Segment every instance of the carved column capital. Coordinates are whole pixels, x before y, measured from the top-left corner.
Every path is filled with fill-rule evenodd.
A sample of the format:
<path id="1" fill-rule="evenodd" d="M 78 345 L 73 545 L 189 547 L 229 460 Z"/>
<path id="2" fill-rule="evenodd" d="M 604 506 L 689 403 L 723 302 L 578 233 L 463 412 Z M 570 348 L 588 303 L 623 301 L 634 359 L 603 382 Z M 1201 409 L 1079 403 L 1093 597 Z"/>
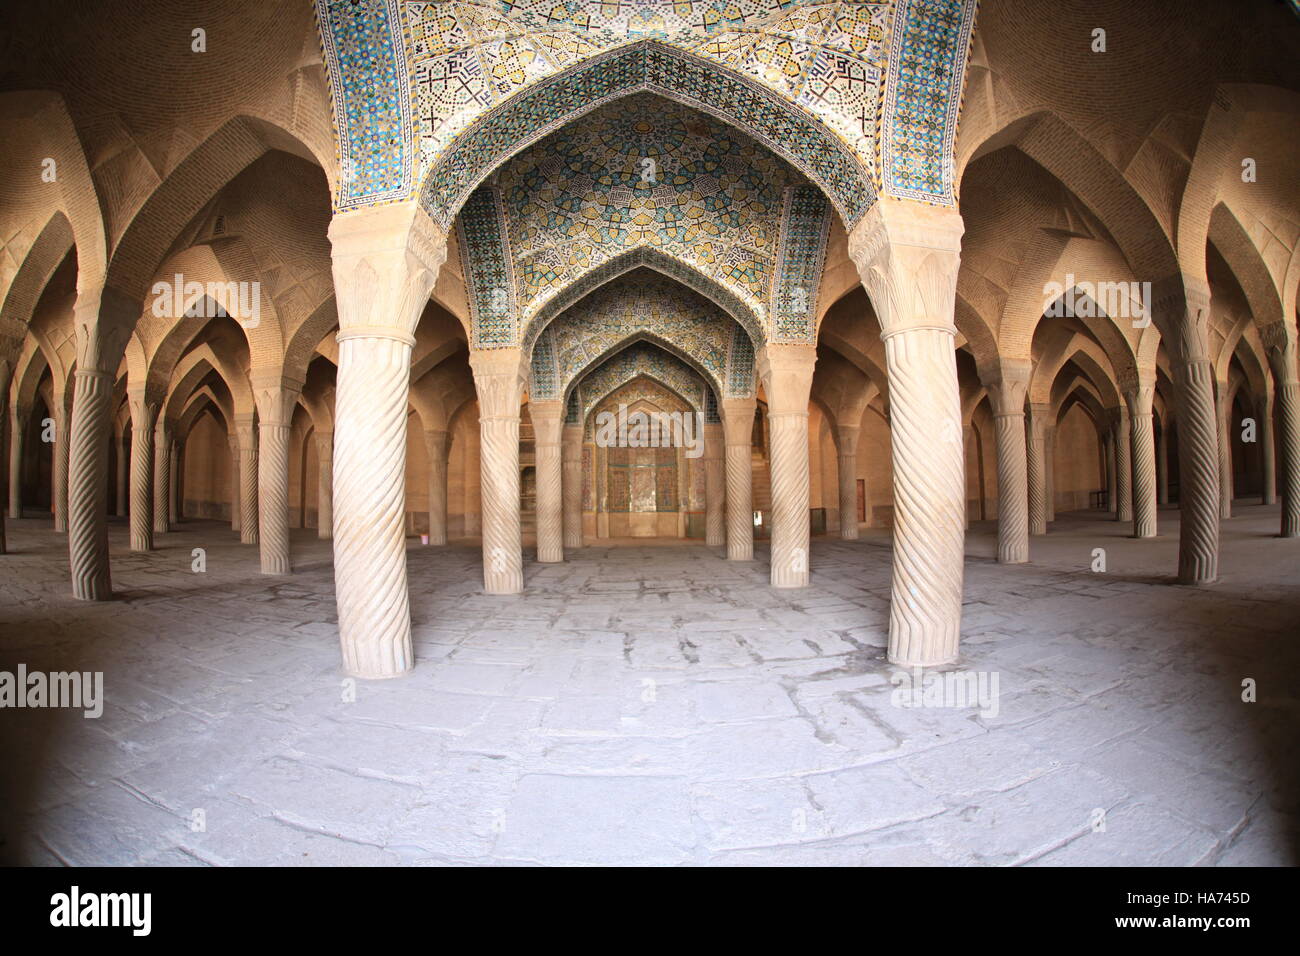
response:
<path id="1" fill-rule="evenodd" d="M 1011 416 L 1023 416 L 1028 387 L 1032 374 L 1032 363 L 1026 359 L 1002 359 L 989 368 L 981 370 L 981 377 L 988 391 L 990 401 L 996 417 Z"/>
<path id="2" fill-rule="evenodd" d="M 850 233 L 847 248 L 880 320 L 883 338 L 908 328 L 934 328 L 955 334 L 954 317 L 956 283 L 964 225 L 957 211 L 909 201 L 881 198 Z"/>
<path id="3" fill-rule="evenodd" d="M 334 281 L 341 333 L 363 331 L 377 337 L 411 336 L 447 256 L 447 236 L 415 202 L 372 207 L 336 214 L 329 227 Z"/>

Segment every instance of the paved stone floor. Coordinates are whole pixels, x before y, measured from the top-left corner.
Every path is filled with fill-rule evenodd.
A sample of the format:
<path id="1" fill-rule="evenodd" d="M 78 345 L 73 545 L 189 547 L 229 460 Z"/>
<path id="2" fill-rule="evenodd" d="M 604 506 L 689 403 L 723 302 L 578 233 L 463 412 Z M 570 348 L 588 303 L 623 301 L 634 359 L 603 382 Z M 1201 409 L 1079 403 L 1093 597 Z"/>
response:
<path id="1" fill-rule="evenodd" d="M 409 551 L 417 669 L 402 680 L 356 683 L 352 702 L 338 666 L 329 546 L 307 531 L 294 533 L 297 574 L 280 580 L 258 575 L 257 553 L 215 522 L 187 522 L 147 556 L 128 553 L 123 523 L 110 530 L 117 601 L 92 606 L 68 598 L 66 540 L 35 519 L 9 523 L 11 554 L 0 559 L 0 670 L 103 670 L 107 704 L 99 720 L 60 710 L 0 710 L 1 860 L 42 864 L 619 863 L 672 864 L 1294 864 L 1297 845 L 1297 678 L 1300 674 L 1300 541 L 1273 538 L 1278 510 L 1242 503 L 1223 531 L 1222 582 L 1200 590 L 1173 585 L 1177 512 L 1161 512 L 1163 538 L 1137 542 L 1100 516 L 1064 516 L 1033 544 L 1034 563 L 1016 568 L 995 565 L 993 524 L 974 524 L 969 537 L 961 671 L 997 677 L 997 706 L 904 707 L 885 657 L 890 559 L 888 535 L 872 531 L 860 542 L 814 539 L 811 588 L 771 591 L 765 558 L 739 565 L 698 544 L 635 542 L 585 549 L 560 566 L 527 565 L 527 595 L 502 599 L 479 594 L 478 553 L 470 543 Z M 191 548 L 206 548 L 207 572 L 191 572 Z M 1256 680 L 1258 702 L 1241 701 L 1245 678 Z M 1105 548 L 1107 571 L 1091 572 L 1096 547 Z"/>

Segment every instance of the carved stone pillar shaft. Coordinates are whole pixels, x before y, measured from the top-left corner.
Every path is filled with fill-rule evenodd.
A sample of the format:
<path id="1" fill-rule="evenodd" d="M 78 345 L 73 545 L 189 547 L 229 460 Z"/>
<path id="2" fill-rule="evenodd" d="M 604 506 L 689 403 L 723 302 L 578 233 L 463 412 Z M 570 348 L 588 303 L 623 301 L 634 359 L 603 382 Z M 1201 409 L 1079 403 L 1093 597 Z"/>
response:
<path id="1" fill-rule="evenodd" d="M 21 519 L 22 497 L 22 468 L 25 432 L 28 424 L 28 415 L 16 405 L 11 409 L 10 424 L 10 444 L 8 490 L 9 494 L 8 505 L 10 519 Z"/>
<path id="2" fill-rule="evenodd" d="M 958 656 L 964 563 L 965 462 L 955 348 L 954 306 L 963 226 L 956 211 L 882 197 L 849 236 L 849 251 L 880 319 L 888 370 L 895 509 L 889 660 L 902 666 L 930 666 L 951 662 Z"/>
<path id="3" fill-rule="evenodd" d="M 243 544 L 258 544 L 259 538 L 258 476 L 259 470 L 257 439 L 257 430 L 251 418 L 242 416 L 237 419 L 237 426 L 239 448 L 240 539 Z"/>
<path id="4" fill-rule="evenodd" d="M 1215 409 L 1213 365 L 1209 357 L 1208 330 L 1210 300 L 1208 284 L 1180 276 L 1181 280 L 1165 298 L 1157 294 L 1157 303 L 1168 309 L 1173 341 L 1169 343 L 1179 432 L 1178 438 L 1180 510 L 1179 581 L 1188 584 L 1210 583 L 1216 579 L 1219 535 L 1219 440 Z"/>
<path id="5" fill-rule="evenodd" d="M 316 436 L 318 463 L 318 505 L 317 509 L 318 539 L 329 540 L 333 535 L 333 432 L 317 431 Z"/>
<path id="6" fill-rule="evenodd" d="M 339 311 L 339 360 L 335 398 L 333 469 L 333 541 L 336 597 L 343 666 L 348 674 L 371 679 L 395 677 L 414 667 L 406 567 L 405 516 L 405 475 L 410 364 L 415 329 L 447 254 L 446 235 L 417 206 L 401 203 L 336 214 L 330 224 L 334 288 Z"/>
<path id="7" fill-rule="evenodd" d="M 1219 506 L 1221 519 L 1232 518 L 1233 485 L 1231 439 L 1231 405 L 1227 396 L 1228 386 L 1227 382 L 1217 382 L 1215 391 L 1219 481 Z"/>
<path id="8" fill-rule="evenodd" d="M 515 594 L 523 591 L 520 500 L 519 445 L 519 413 L 522 394 L 519 349 L 512 348 L 496 350 L 473 350 L 470 359 L 479 401 L 481 438 L 480 446 L 483 568 L 485 591 L 490 594 Z"/>
<path id="9" fill-rule="evenodd" d="M 170 477 L 168 497 L 168 515 L 170 524 L 174 527 L 179 523 L 181 516 L 181 500 L 183 476 L 181 472 L 183 461 L 183 453 L 180 441 L 174 439 L 171 443 L 169 473 Z"/>
<path id="10" fill-rule="evenodd" d="M 1282 513 L 1280 536 L 1287 538 L 1300 537 L 1300 384 L 1294 378 L 1290 381 L 1281 381 L 1274 386 L 1279 412 L 1278 443 L 1281 449 L 1282 477 L 1281 485 Z"/>
<path id="11" fill-rule="evenodd" d="M 240 457 L 239 438 L 233 422 L 229 425 L 228 436 L 228 443 L 230 451 L 231 465 L 229 484 L 231 505 L 231 530 L 236 533 L 240 532 L 241 520 Z"/>
<path id="12" fill-rule="evenodd" d="M 563 502 L 564 548 L 575 549 L 584 547 L 583 514 L 583 430 L 581 424 L 566 424 L 563 434 Z"/>
<path id="13" fill-rule="evenodd" d="M 1258 412 L 1258 439 L 1260 443 L 1262 475 L 1262 505 L 1273 505 L 1276 501 L 1276 471 L 1275 442 L 1272 407 L 1272 395 L 1271 393 L 1260 400 Z"/>
<path id="14" fill-rule="evenodd" d="M 1153 370 L 1125 383 L 1125 400 L 1131 421 L 1132 487 L 1132 507 L 1135 538 L 1151 538 L 1157 535 L 1157 500 L 1156 455 L 1153 420 L 1153 406 L 1155 391 L 1155 376 Z"/>
<path id="15" fill-rule="evenodd" d="M 131 470 L 130 549 L 134 551 L 149 551 L 153 548 L 152 477 L 152 461 L 156 406 L 147 403 L 142 393 L 128 395 L 132 423 Z"/>
<path id="16" fill-rule="evenodd" d="M 73 410 L 69 448 L 68 485 L 68 524 L 70 563 L 73 595 L 81 600 L 110 600 L 112 595 L 107 536 L 107 441 L 111 426 L 109 406 L 112 398 L 113 377 L 109 372 L 98 370 L 92 361 L 81 364 L 79 354 L 79 367 L 75 373 Z"/>
<path id="17" fill-rule="evenodd" d="M 1158 493 L 1158 504 L 1165 507 L 1170 503 L 1169 484 L 1169 462 L 1168 441 L 1169 425 L 1165 424 L 1160 430 L 1157 445 Z"/>
<path id="18" fill-rule="evenodd" d="M 556 400 L 530 402 L 529 411 L 535 438 L 537 549 L 537 560 L 541 563 L 555 563 L 563 561 L 563 485 L 561 440 L 564 423 L 564 402 Z"/>
<path id="19" fill-rule="evenodd" d="M 1046 521 L 1049 523 L 1055 520 L 1055 459 L 1054 454 L 1055 446 L 1056 428 L 1054 424 L 1049 423 L 1045 431 L 1044 442 L 1044 474 Z"/>
<path id="20" fill-rule="evenodd" d="M 714 547 L 726 546 L 725 486 L 725 440 L 723 426 L 719 424 L 704 424 L 705 529 L 705 546 Z"/>
<path id="21" fill-rule="evenodd" d="M 725 447 L 727 553 L 728 560 L 743 561 L 753 560 L 753 514 L 752 437 L 756 403 L 754 399 L 725 399 L 722 404 L 722 413 Z"/>
<path id="22" fill-rule="evenodd" d="M 998 502 L 998 563 L 1016 564 L 1028 562 L 1029 556 L 1029 454 L 1026 442 L 1024 407 L 1032 366 L 1028 360 L 1003 360 L 985 382 L 993 409 L 997 456 Z"/>
<path id="23" fill-rule="evenodd" d="M 1027 443 L 1027 466 L 1026 470 L 1029 530 L 1029 534 L 1038 535 L 1047 534 L 1046 467 L 1046 442 L 1045 435 L 1050 409 L 1050 405 L 1036 404 L 1031 407 Z"/>
<path id="24" fill-rule="evenodd" d="M 839 504 L 840 518 L 840 535 L 843 540 L 856 540 L 859 536 L 856 450 L 859 437 L 860 425 L 840 425 L 838 429 L 839 444 L 838 449 Z"/>
<path id="25" fill-rule="evenodd" d="M 278 369 L 254 369 L 250 375 L 258 411 L 258 480 L 259 546 L 262 574 L 291 574 L 289 486 L 289 455 L 292 418 L 302 387 L 301 383 L 283 377 Z"/>
<path id="26" fill-rule="evenodd" d="M 768 345 L 759 356 L 759 367 L 768 401 L 771 448 L 772 523 L 770 580 L 773 587 L 788 588 L 806 586 L 809 578 L 810 524 L 809 513 L 810 493 L 808 405 L 816 353 L 814 347 L 801 345 Z"/>
<path id="27" fill-rule="evenodd" d="M 1116 482 L 1118 499 L 1115 519 L 1120 522 L 1129 522 L 1133 521 L 1131 438 L 1128 415 L 1123 408 L 1113 409 L 1112 416 L 1116 462 Z"/>
<path id="28" fill-rule="evenodd" d="M 68 532 L 69 471 L 70 459 L 69 423 L 67 412 L 55 411 L 55 442 L 53 448 L 52 496 L 54 512 L 53 516 L 54 530 L 60 533 Z M 105 474 L 107 470 L 107 448 L 103 453 Z M 107 503 L 105 490 L 105 509 Z"/>
<path id="29" fill-rule="evenodd" d="M 432 429 L 424 432 L 427 466 L 427 513 L 429 529 L 428 540 L 430 545 L 447 545 L 447 474 L 448 436 L 445 430 Z"/>
<path id="30" fill-rule="evenodd" d="M 1300 537 L 1300 372 L 1297 368 L 1297 344 L 1294 322 L 1278 322 L 1260 329 L 1271 371 L 1277 412 L 1275 443 L 1277 450 L 1281 506 L 1280 536 L 1285 538 Z"/>
<path id="31" fill-rule="evenodd" d="M 129 485 L 129 465 L 125 440 L 124 436 L 117 436 L 114 445 L 116 472 L 115 476 L 114 515 L 118 517 L 126 517 Z"/>
<path id="32" fill-rule="evenodd" d="M 153 519 L 153 530 L 155 535 L 170 532 L 168 504 L 170 490 L 171 462 L 170 448 L 172 431 L 170 423 L 161 414 L 155 424 L 153 447 L 154 466 L 153 471 L 154 480 L 152 501 Z"/>

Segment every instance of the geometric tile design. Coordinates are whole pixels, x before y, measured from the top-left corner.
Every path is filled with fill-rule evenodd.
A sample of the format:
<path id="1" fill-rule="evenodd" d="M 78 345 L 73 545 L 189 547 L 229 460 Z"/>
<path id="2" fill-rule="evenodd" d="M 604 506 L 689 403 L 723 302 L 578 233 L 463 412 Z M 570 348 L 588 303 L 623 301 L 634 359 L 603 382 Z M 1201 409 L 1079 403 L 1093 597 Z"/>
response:
<path id="1" fill-rule="evenodd" d="M 881 120 L 881 172 L 885 194 L 941 205 L 954 205 L 953 148 L 977 4 L 975 0 L 897 0 L 894 34 Z"/>
<path id="2" fill-rule="evenodd" d="M 617 389 L 640 377 L 651 379 L 665 387 L 688 404 L 694 412 L 703 413 L 705 406 L 705 397 L 708 387 L 699 374 L 674 355 L 648 343 L 635 343 L 610 357 L 582 376 L 575 387 L 580 397 L 580 417 L 590 431 L 592 419 L 591 413 L 595 406 Z"/>
<path id="3" fill-rule="evenodd" d="M 541 329 L 545 328 L 553 318 L 599 287 L 635 269 L 645 267 L 673 279 L 707 298 L 736 321 L 755 342 L 766 341 L 766 329 L 751 308 L 717 282 L 709 279 L 694 268 L 650 246 L 642 246 L 613 257 L 585 274 L 551 298 L 531 317 L 525 328 L 523 344 L 526 351 Z"/>
<path id="4" fill-rule="evenodd" d="M 406 198 L 412 193 L 414 178 L 410 154 L 413 144 L 407 65 L 400 44 L 394 42 L 393 27 L 402 23 L 396 0 L 316 0 L 315 9 L 330 81 L 340 165 L 340 187 L 334 206 L 340 210 Z"/>
<path id="5" fill-rule="evenodd" d="M 642 92 L 601 106 L 514 157 L 494 177 L 504 212 L 519 305 L 525 321 L 562 288 L 617 254 L 646 245 L 691 266 L 729 290 L 757 313 L 765 312 L 779 236 L 784 187 L 805 184 L 807 180 L 760 145 L 720 121 Z"/>
<path id="6" fill-rule="evenodd" d="M 635 270 L 601 287 L 558 316 L 538 337 L 533 349 L 530 394 L 540 399 L 560 397 L 583 371 L 617 349 L 621 344 L 637 340 L 650 340 L 680 354 L 700 372 L 713 389 L 724 390 L 728 396 L 747 397 L 753 394 L 753 347 L 747 334 L 711 301 L 672 280 L 645 268 Z"/>
<path id="7" fill-rule="evenodd" d="M 314 0 L 332 101 L 342 174 L 334 205 L 339 210 L 419 196 L 426 209 L 443 227 L 502 157 L 548 134 L 595 104 L 639 91 L 652 92 L 722 118 L 778 153 L 824 190 L 850 229 L 874 201 L 878 188 L 900 197 L 950 205 L 953 201 L 951 157 L 976 5 L 975 0 L 590 0 L 479 0 L 475 2 L 408 2 L 396 0 Z"/>
<path id="8" fill-rule="evenodd" d="M 777 93 L 744 76 L 720 70 L 715 62 L 654 42 L 645 42 L 591 58 L 579 66 L 537 85 L 485 116 L 444 151 L 441 139 L 420 132 L 431 128 L 417 116 L 415 125 L 429 171 L 421 174 L 421 202 L 434 220 L 444 224 L 453 216 L 461 201 L 504 157 L 562 127 L 591 106 L 645 90 L 724 120 L 780 155 L 827 191 L 847 223 L 854 224 L 875 200 L 873 154 L 880 71 L 845 54 L 826 50 L 814 57 L 808 44 L 799 44 L 799 57 L 814 74 L 800 106 L 791 106 L 790 92 Z M 721 37 L 708 46 L 747 59 L 755 70 L 777 69 L 761 61 L 790 55 L 790 41 L 784 37 L 773 39 L 774 50 L 755 48 L 751 33 L 730 42 Z M 820 102 L 817 91 L 857 101 L 858 117 L 842 122 L 836 112 L 830 125 L 808 104 Z M 845 143 L 845 122 L 858 131 L 854 142 Z M 422 110 L 421 88 L 417 72 L 415 109 Z M 878 10 L 873 19 L 885 18 L 882 5 L 854 4 Z M 848 95 L 850 85 L 857 91 L 856 97 Z"/>
<path id="9" fill-rule="evenodd" d="M 787 189 L 771 304 L 772 326 L 769 340 L 775 343 L 814 343 L 817 296 L 831 222 L 831 208 L 819 189 L 809 186 L 795 186 Z"/>
<path id="10" fill-rule="evenodd" d="M 497 189 L 486 186 L 473 193 L 457 221 L 459 233 L 458 239 L 471 313 L 472 348 L 510 347 L 518 342 L 518 311 L 513 270 L 506 239 L 505 223 Z"/>
<path id="11" fill-rule="evenodd" d="M 747 397 L 754 394 L 755 384 L 755 357 L 754 342 L 737 325 L 733 330 L 732 343 L 728 358 L 725 393 L 739 397 Z"/>

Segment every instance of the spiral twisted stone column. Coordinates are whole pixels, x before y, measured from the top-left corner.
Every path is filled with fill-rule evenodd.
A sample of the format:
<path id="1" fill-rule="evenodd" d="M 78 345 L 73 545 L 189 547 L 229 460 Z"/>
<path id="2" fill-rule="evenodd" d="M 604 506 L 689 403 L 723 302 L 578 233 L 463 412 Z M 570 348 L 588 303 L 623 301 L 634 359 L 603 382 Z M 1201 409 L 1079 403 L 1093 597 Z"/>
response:
<path id="1" fill-rule="evenodd" d="M 1131 419 L 1131 443 L 1133 483 L 1132 494 L 1134 538 L 1154 538 L 1157 533 L 1156 455 L 1153 422 L 1153 406 L 1155 390 L 1155 373 L 1152 369 L 1123 382 L 1128 413 Z"/>
<path id="2" fill-rule="evenodd" d="M 335 577 L 344 665 L 349 674 L 365 677 L 396 676 L 413 666 L 408 594 L 405 570 L 404 485 L 410 354 L 414 338 L 394 330 L 384 336 L 364 328 L 339 332 L 340 360 L 335 402 L 334 485 L 334 529 Z"/>
<path id="3" fill-rule="evenodd" d="M 182 486 L 183 449 L 180 441 L 174 439 L 171 443 L 169 472 L 170 476 L 168 499 L 168 515 L 171 526 L 175 527 L 180 521 L 182 508 L 181 504 Z"/>
<path id="4" fill-rule="evenodd" d="M 1029 453 L 1027 445 L 1024 406 L 1032 370 L 1031 361 L 1006 359 L 999 362 L 995 368 L 982 375 L 993 408 L 997 457 L 998 499 L 998 562 L 1010 564 L 1025 563 L 1029 558 Z"/>
<path id="5" fill-rule="evenodd" d="M 231 531 L 239 533 L 241 525 L 241 490 L 240 486 L 241 470 L 241 460 L 238 434 L 233 422 L 228 427 L 228 442 L 231 458 L 230 483 L 231 515 Z"/>
<path id="6" fill-rule="evenodd" d="M 960 410 L 953 331 L 923 327 L 884 333 L 890 386 L 891 430 L 895 484 L 894 573 L 891 612 L 890 660 L 901 664 L 926 666 L 949 662 L 956 658 L 959 636 L 964 544 L 964 456 L 960 440 Z"/>
<path id="7" fill-rule="evenodd" d="M 239 447 L 240 541 L 245 544 L 259 544 L 259 526 L 258 479 L 259 469 L 257 439 L 257 431 L 251 416 L 238 416 L 236 423 Z"/>
<path id="8" fill-rule="evenodd" d="M 69 448 L 68 489 L 68 529 L 71 577 L 74 597 L 84 600 L 109 600 L 112 594 L 107 535 L 107 441 L 111 429 L 110 412 L 113 378 L 110 373 L 96 369 L 93 362 L 83 362 L 83 353 L 79 347 L 79 366 L 75 374 L 73 407 Z"/>
<path id="9" fill-rule="evenodd" d="M 262 574 L 289 574 L 292 570 L 290 543 L 289 490 L 289 449 L 292 418 L 301 390 L 301 383 L 282 377 L 278 370 L 253 370 L 250 375 L 258 411 L 258 528 L 261 570 Z"/>
<path id="10" fill-rule="evenodd" d="M 115 440 L 115 462 L 116 466 L 114 515 L 121 518 L 127 514 L 126 504 L 128 495 L 129 469 L 128 465 L 126 444 L 124 435 L 118 435 Z"/>
<path id="11" fill-rule="evenodd" d="M 840 425 L 838 429 L 838 489 L 840 520 L 840 535 L 843 540 L 856 540 L 859 535 L 857 508 L 857 478 L 856 449 L 859 437 L 860 427 L 856 425 Z"/>
<path id="12" fill-rule="evenodd" d="M 1157 445 L 1158 499 L 1158 504 L 1165 507 L 1170 503 L 1169 486 L 1169 467 L 1168 438 L 1169 426 L 1167 422 L 1160 430 Z"/>
<path id="13" fill-rule="evenodd" d="M 1228 383 L 1220 381 L 1215 384 L 1215 403 L 1217 431 L 1219 482 L 1219 506 L 1221 519 L 1232 518 L 1233 483 L 1231 451 L 1231 404 L 1228 400 Z"/>
<path id="14" fill-rule="evenodd" d="M 1054 484 L 1055 468 L 1055 459 L 1054 455 L 1056 428 L 1054 424 L 1049 424 L 1045 431 L 1044 442 L 1044 472 L 1046 519 L 1049 524 L 1055 520 L 1055 488 Z"/>
<path id="15" fill-rule="evenodd" d="M 756 403 L 754 399 L 723 399 L 722 413 L 725 447 L 727 560 L 748 561 L 753 559 L 753 518 L 752 435 Z"/>
<path id="16" fill-rule="evenodd" d="M 155 425 L 153 454 L 154 458 L 154 483 L 152 503 L 153 519 L 153 530 L 155 534 L 166 533 L 170 531 L 168 508 L 170 491 L 171 471 L 170 466 L 171 425 L 161 413 Z"/>
<path id="17" fill-rule="evenodd" d="M 718 422 L 703 425 L 705 496 L 705 544 L 710 547 L 722 547 L 726 545 L 725 478 L 725 439 L 723 426 Z"/>
<path id="18" fill-rule="evenodd" d="M 130 547 L 131 551 L 148 551 L 153 549 L 152 478 L 152 464 L 155 405 L 148 403 L 143 394 L 136 393 L 128 395 L 132 424 L 131 467 Z"/>
<path id="19" fill-rule="evenodd" d="M 70 447 L 68 425 L 68 417 L 66 411 L 60 410 L 55 412 L 55 441 L 53 451 L 52 497 L 54 510 L 53 520 L 55 532 L 64 533 L 68 532 L 68 518 Z M 106 466 L 107 448 L 104 449 L 105 475 L 107 470 Z M 105 490 L 105 509 L 107 503 Z"/>
<path id="20" fill-rule="evenodd" d="M 1102 439 L 1104 462 L 1107 486 L 1107 508 L 1112 514 L 1117 513 L 1119 498 L 1114 436 L 1113 429 L 1107 425 Z"/>
<path id="21" fill-rule="evenodd" d="M 1116 462 L 1117 505 L 1116 520 L 1120 522 L 1129 522 L 1133 521 L 1131 438 L 1129 420 L 1123 407 L 1111 410 Z"/>
<path id="22" fill-rule="evenodd" d="M 1178 277 L 1166 295 L 1156 294 L 1157 307 L 1167 310 L 1167 325 L 1171 331 L 1170 349 L 1179 431 L 1178 440 L 1180 503 L 1179 581 L 1188 584 L 1210 583 L 1216 579 L 1219 535 L 1219 441 L 1215 407 L 1213 366 L 1209 356 L 1209 326 L 1210 296 L 1207 282 L 1186 277 Z"/>
<path id="23" fill-rule="evenodd" d="M 523 591 L 520 513 L 519 437 L 519 411 L 522 394 L 520 349 L 511 348 L 496 350 L 472 350 L 470 360 L 479 401 L 481 438 L 480 446 L 483 568 L 485 589 L 488 594 L 515 594 Z"/>
<path id="24" fill-rule="evenodd" d="M 1300 536 L 1300 373 L 1297 369 L 1297 346 L 1295 325 L 1291 322 L 1277 322 L 1264 327 L 1260 331 L 1270 366 L 1277 412 L 1276 444 L 1280 468 L 1281 521 L 1280 536 L 1287 538 Z"/>
<path id="25" fill-rule="evenodd" d="M 563 512 L 561 435 L 564 425 L 564 402 L 547 400 L 529 403 L 529 412 L 535 435 L 537 550 L 537 560 L 541 563 L 554 563 L 563 561 Z"/>
<path id="26" fill-rule="evenodd" d="M 804 587 L 808 584 L 810 551 L 810 484 L 808 406 L 816 354 L 813 346 L 768 344 L 758 356 L 758 365 L 767 398 L 771 441 L 772 526 L 770 576 L 772 586 L 782 588 Z"/>
<path id="27" fill-rule="evenodd" d="M 1282 449 L 1282 514 L 1280 536 L 1286 538 L 1300 537 L 1300 384 L 1293 378 L 1289 381 L 1279 381 L 1274 388 L 1279 410 L 1279 443 Z"/>
<path id="28" fill-rule="evenodd" d="M 584 547 L 583 514 L 583 430 L 580 424 L 566 424 L 563 435 L 563 503 L 564 547 L 569 550 Z"/>
<path id="29" fill-rule="evenodd" d="M 1028 425 L 1027 454 L 1027 466 L 1026 471 L 1029 533 L 1035 535 L 1047 534 L 1046 449 L 1045 433 L 1051 406 L 1043 404 L 1033 404 L 1030 409 L 1030 419 Z"/>
<path id="30" fill-rule="evenodd" d="M 334 285 L 339 314 L 339 354 L 334 419 L 333 544 L 340 641 L 345 671 L 362 678 L 396 677 L 414 665 L 406 571 L 405 512 L 405 465 L 410 361 L 415 329 L 447 254 L 445 233 L 414 204 L 399 203 L 336 214 L 329 225 Z"/>
<path id="31" fill-rule="evenodd" d="M 955 350 L 954 306 L 963 225 L 955 210 L 882 197 L 862 219 L 849 237 L 849 251 L 880 319 L 887 360 L 891 415 L 891 437 L 895 490 L 895 515 L 889 660 L 902 666 L 931 666 L 955 661 L 958 653 L 964 561 L 965 462 Z"/>
<path id="32" fill-rule="evenodd" d="M 289 536 L 288 469 L 290 423 L 259 420 L 258 465 L 258 531 L 261 574 L 287 574 L 292 572 Z"/>
<path id="33" fill-rule="evenodd" d="M 21 495 L 23 450 L 25 433 L 28 422 L 28 413 L 16 405 L 11 409 L 10 430 L 10 445 L 8 489 L 8 497 L 9 517 L 13 519 L 21 519 L 22 499 Z"/>
<path id="34" fill-rule="evenodd" d="M 318 506 L 317 510 L 318 538 L 322 540 L 332 539 L 333 524 L 333 432 L 317 431 L 316 436 L 318 463 Z"/>
<path id="35" fill-rule="evenodd" d="M 424 431 L 427 465 L 427 493 L 428 541 L 430 545 L 445 545 L 447 541 L 447 478 L 448 436 L 446 430 L 434 430 Z"/>
<path id="36" fill-rule="evenodd" d="M 1276 474 L 1275 443 L 1272 409 L 1272 394 L 1270 393 L 1260 400 L 1257 413 L 1259 421 L 1259 437 L 1261 453 L 1262 477 L 1262 505 L 1273 505 L 1276 500 Z"/>

